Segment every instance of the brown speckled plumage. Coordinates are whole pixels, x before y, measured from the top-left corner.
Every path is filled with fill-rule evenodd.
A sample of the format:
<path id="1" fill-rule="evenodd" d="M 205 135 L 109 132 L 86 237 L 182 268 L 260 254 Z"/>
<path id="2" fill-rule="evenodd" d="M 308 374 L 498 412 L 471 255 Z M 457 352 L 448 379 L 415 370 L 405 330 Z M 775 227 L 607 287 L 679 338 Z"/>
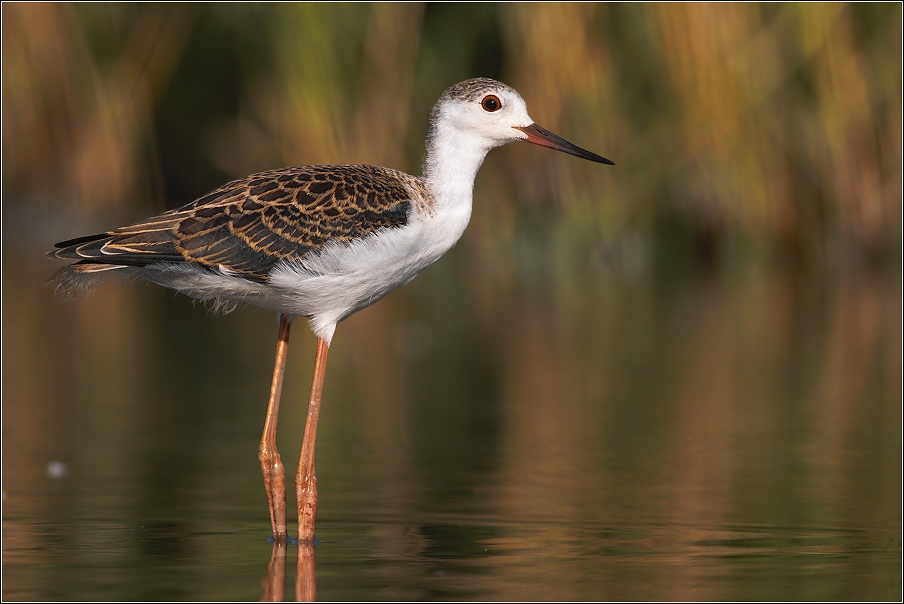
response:
<path id="1" fill-rule="evenodd" d="M 272 170 L 233 181 L 187 205 L 113 231 L 58 243 L 52 257 L 79 260 L 67 269 L 82 273 L 96 272 L 115 266 L 141 267 L 159 263 L 189 263 L 207 269 L 224 268 L 252 281 L 264 282 L 275 265 L 282 259 L 299 260 L 312 251 L 321 250 L 329 241 L 348 242 L 379 230 L 401 227 L 407 224 L 412 206 L 419 207 L 427 203 L 428 196 L 420 180 L 398 171 L 367 165 L 315 165 Z"/>

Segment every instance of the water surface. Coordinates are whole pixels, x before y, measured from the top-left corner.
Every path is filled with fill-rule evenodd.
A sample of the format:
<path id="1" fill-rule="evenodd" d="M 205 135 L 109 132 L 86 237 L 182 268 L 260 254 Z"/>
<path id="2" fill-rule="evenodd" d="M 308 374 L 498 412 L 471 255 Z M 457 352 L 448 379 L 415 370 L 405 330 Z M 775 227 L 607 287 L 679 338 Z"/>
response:
<path id="1" fill-rule="evenodd" d="M 319 600 L 604 599 L 877 600 L 901 597 L 901 302 L 899 281 L 881 274 L 787 275 L 750 271 L 732 278 L 710 274 L 614 276 L 590 265 L 570 274 L 503 281 L 479 272 L 471 281 L 459 280 L 468 257 L 460 251 L 401 290 L 340 326 L 330 354 L 317 452 L 320 506 L 313 578 Z M 43 287 L 45 265 L 16 264 L 5 253 L 3 306 L 3 599 L 28 600 L 257 600 L 265 595 L 271 552 L 266 504 L 257 458 L 277 323 L 267 312 L 242 310 L 222 318 L 152 285 L 105 285 L 86 299 L 64 302 Z M 300 321 L 294 326 L 279 434 L 280 451 L 290 473 L 297 459 L 313 356 L 313 338 Z M 287 547 L 285 594 L 294 599 L 297 547 Z"/>

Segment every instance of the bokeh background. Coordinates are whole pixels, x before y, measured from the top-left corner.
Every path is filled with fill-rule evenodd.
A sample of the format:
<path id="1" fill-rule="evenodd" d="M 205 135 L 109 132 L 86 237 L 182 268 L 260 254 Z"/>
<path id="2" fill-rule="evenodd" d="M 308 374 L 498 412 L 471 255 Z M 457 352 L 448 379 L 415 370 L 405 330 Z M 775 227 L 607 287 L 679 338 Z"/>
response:
<path id="1" fill-rule="evenodd" d="M 617 163 L 608 168 L 524 144 L 492 151 L 476 180 L 472 222 L 458 246 L 415 281 L 340 325 L 331 352 L 317 451 L 321 494 L 317 582 L 323 599 L 897 599 L 901 597 L 901 482 L 902 10 L 900 4 L 292 4 L 2 4 L 2 191 L 3 599 L 258 599 L 268 558 L 266 505 L 256 460 L 277 326 L 271 314 L 247 308 L 221 318 L 162 288 L 134 283 L 104 285 L 88 298 L 65 301 L 44 284 L 58 264 L 42 256 L 57 241 L 115 227 L 191 201 L 232 178 L 291 164 L 371 163 L 419 173 L 429 110 L 445 87 L 475 75 L 500 79 L 520 91 L 537 123 Z M 289 468 L 297 455 L 313 355 L 313 337 L 301 321 L 293 331 L 278 443 Z"/>

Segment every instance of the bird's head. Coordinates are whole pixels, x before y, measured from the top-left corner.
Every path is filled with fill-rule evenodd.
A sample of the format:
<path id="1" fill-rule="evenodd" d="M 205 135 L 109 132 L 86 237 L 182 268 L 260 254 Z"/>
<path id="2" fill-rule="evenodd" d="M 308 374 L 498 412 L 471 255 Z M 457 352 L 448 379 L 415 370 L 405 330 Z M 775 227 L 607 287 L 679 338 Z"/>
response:
<path id="1" fill-rule="evenodd" d="M 611 161 L 577 146 L 537 125 L 528 114 L 526 104 L 520 94 L 512 88 L 500 82 L 487 78 L 476 78 L 461 82 L 447 89 L 440 98 L 431 115 L 431 125 L 432 137 L 447 137 L 451 145 L 462 139 L 472 141 L 485 151 L 514 141 L 524 141 L 547 147 L 600 163 L 615 165 Z"/>

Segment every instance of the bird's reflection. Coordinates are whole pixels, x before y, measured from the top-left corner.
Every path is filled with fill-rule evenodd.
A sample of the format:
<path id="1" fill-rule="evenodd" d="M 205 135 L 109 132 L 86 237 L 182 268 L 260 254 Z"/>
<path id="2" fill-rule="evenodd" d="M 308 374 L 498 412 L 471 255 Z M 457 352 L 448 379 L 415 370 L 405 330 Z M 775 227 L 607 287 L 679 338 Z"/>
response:
<path id="1" fill-rule="evenodd" d="M 269 562 L 267 575 L 262 582 L 264 589 L 264 593 L 261 601 L 268 602 L 284 602 L 285 590 L 286 564 L 287 544 L 285 540 L 275 540 L 273 543 L 271 557 Z"/>
<path id="2" fill-rule="evenodd" d="M 299 544 L 298 548 L 297 571 L 295 589 L 296 601 L 303 602 L 313 602 L 316 598 L 316 575 L 315 552 L 313 544 Z"/>
<path id="3" fill-rule="evenodd" d="M 267 575 L 262 582 L 264 591 L 261 601 L 268 602 L 282 602 L 285 598 L 286 567 L 288 543 L 284 540 L 276 540 L 273 544 Z M 314 544 L 298 544 L 297 572 L 295 586 L 295 600 L 301 602 L 313 602 L 316 597 L 316 569 Z"/>

